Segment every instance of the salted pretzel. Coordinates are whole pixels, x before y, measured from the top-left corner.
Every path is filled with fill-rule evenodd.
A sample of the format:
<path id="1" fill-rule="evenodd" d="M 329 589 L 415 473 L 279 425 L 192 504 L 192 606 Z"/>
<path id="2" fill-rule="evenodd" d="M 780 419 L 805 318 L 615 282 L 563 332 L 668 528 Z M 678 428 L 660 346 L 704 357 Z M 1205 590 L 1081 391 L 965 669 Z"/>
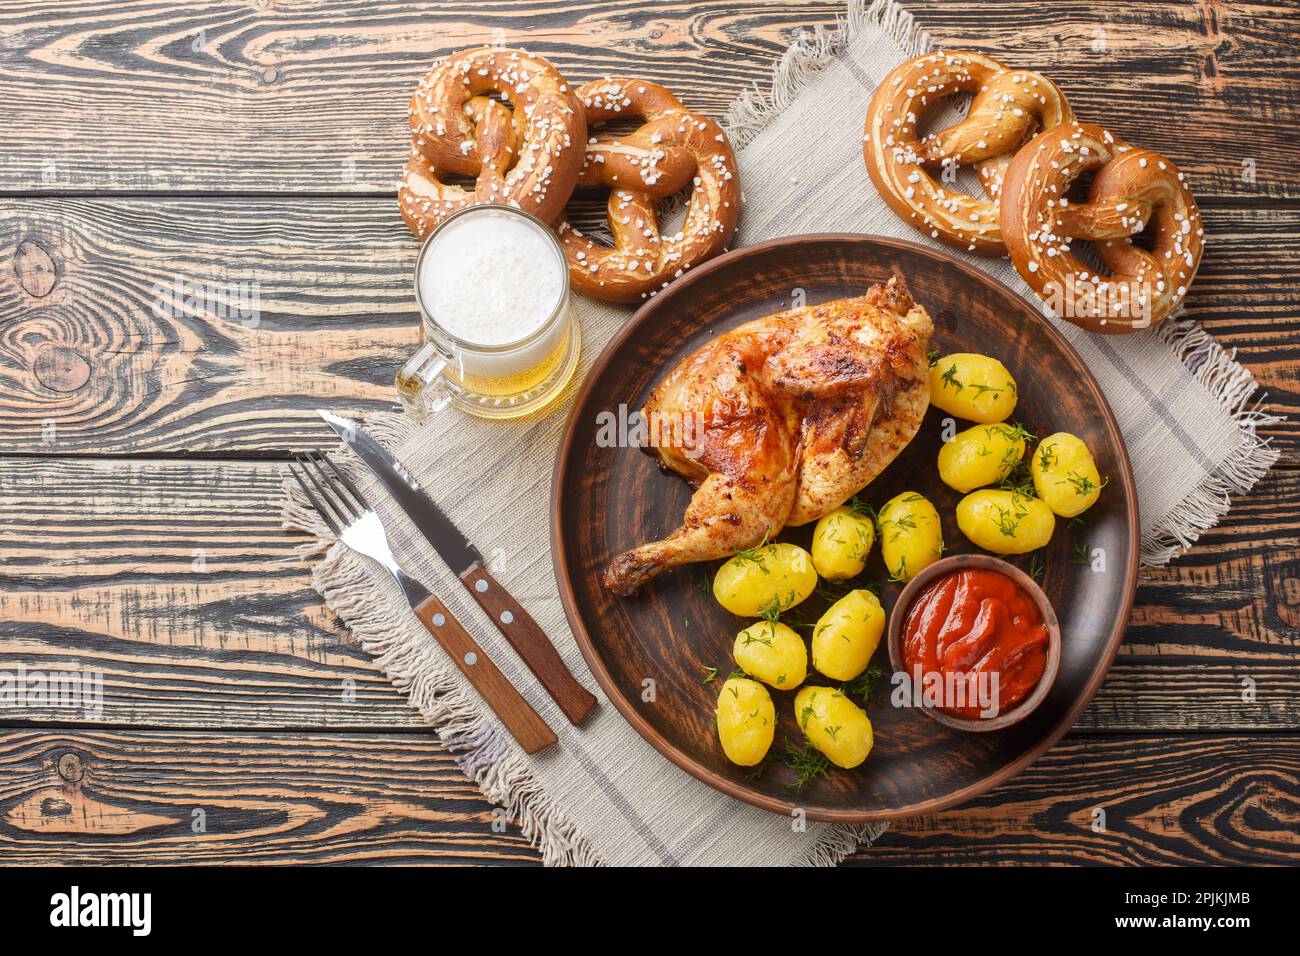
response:
<path id="1" fill-rule="evenodd" d="M 733 236 L 740 208 L 740 191 L 734 154 L 722 129 L 714 122 L 689 111 L 670 91 L 644 80 L 610 78 L 585 84 L 578 92 L 590 128 L 613 118 L 639 118 L 645 122 L 627 136 L 589 140 L 578 186 L 610 188 L 606 213 L 614 247 L 593 241 L 565 221 L 558 230 L 568 261 L 571 287 L 586 295 L 612 302 L 634 302 L 652 295 L 686 270 L 722 251 Z M 655 202 L 693 186 L 683 226 L 675 235 L 660 235 Z"/>
<path id="2" fill-rule="evenodd" d="M 1026 70 L 1009 68 L 989 56 L 966 52 L 938 52 L 917 57 L 900 65 L 882 81 L 871 100 L 864 127 L 863 148 L 865 163 L 877 190 L 898 216 L 932 237 L 982 255 L 1004 254 L 999 218 L 999 201 L 1005 169 L 1012 156 L 1036 131 L 1074 120 L 1064 94 L 1046 76 Z M 917 128 L 925 109 L 944 97 L 960 93 L 974 93 L 965 119 L 922 139 Z M 935 180 L 934 173 L 946 167 L 951 177 L 964 164 L 977 167 L 987 199 L 975 198 Z"/>
<path id="3" fill-rule="evenodd" d="M 518 207 L 551 224 L 559 218 L 576 182 L 582 163 L 587 128 L 581 105 L 563 77 L 546 60 L 517 49 L 481 47 L 454 54 L 436 64 L 420 82 L 410 100 L 411 153 L 399 191 L 400 211 L 410 230 L 422 238 L 447 215 L 469 205 L 496 203 Z M 472 190 L 444 181 L 449 174 L 476 178 Z M 508 99 L 514 111 L 489 95 L 495 92 Z"/>
<path id="4" fill-rule="evenodd" d="M 1200 263 L 1205 234 L 1196 204 L 1179 168 L 1159 153 L 1130 146 L 1103 128 L 1089 124 L 1065 124 L 1041 133 L 1018 153 L 1008 168 L 1002 199 L 1001 225 L 1014 267 L 1059 316 L 1091 331 L 1108 334 L 1133 332 L 1159 323 L 1180 305 Z M 1075 239 L 1092 240 L 1099 256 L 1113 275 L 1101 276 L 1071 249 Z M 1095 171 L 1086 203 L 1077 203 L 1066 198 L 1071 184 L 1089 171 Z M 1150 227 L 1154 231 L 1151 252 L 1137 245 L 1131 239 Z"/>

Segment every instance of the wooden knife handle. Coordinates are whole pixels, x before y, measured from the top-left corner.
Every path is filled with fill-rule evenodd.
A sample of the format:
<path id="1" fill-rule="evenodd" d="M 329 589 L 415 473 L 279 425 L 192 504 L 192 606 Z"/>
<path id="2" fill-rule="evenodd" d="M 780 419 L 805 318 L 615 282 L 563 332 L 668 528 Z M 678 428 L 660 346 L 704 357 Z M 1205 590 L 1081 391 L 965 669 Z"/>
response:
<path id="1" fill-rule="evenodd" d="M 510 732 L 526 753 L 532 754 L 556 743 L 558 737 L 493 663 L 438 598 L 432 595 L 414 609 L 416 615 Z"/>
<path id="2" fill-rule="evenodd" d="M 572 724 L 577 725 L 590 713 L 597 701 L 594 695 L 579 683 L 568 669 L 554 646 L 537 623 L 481 563 L 476 562 L 460 576 L 470 593 L 491 619 L 561 709 Z"/>

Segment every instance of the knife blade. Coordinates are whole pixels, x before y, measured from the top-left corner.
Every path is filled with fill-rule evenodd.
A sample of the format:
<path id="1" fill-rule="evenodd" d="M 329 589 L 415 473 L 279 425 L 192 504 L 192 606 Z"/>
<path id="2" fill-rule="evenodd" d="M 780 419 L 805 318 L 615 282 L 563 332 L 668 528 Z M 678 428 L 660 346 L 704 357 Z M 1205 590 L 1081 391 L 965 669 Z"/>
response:
<path id="1" fill-rule="evenodd" d="M 317 412 L 380 481 L 484 611 L 574 726 L 580 724 L 596 704 L 596 698 L 576 680 L 543 630 L 529 614 L 489 572 L 478 549 L 457 528 L 404 466 L 358 423 L 320 408 Z"/>
<path id="2" fill-rule="evenodd" d="M 356 422 L 322 409 L 317 412 L 382 483 L 437 551 L 449 568 L 458 576 L 476 563 L 482 563 L 482 555 L 460 532 L 429 496 L 425 495 L 416 479 L 375 439 Z"/>

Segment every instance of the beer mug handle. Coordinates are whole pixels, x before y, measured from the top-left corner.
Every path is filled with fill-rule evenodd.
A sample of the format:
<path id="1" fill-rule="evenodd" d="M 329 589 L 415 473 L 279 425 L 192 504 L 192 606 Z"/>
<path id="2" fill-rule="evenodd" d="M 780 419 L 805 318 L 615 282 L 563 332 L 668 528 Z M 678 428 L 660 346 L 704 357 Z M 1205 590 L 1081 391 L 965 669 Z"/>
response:
<path id="1" fill-rule="evenodd" d="M 453 399 L 443 374 L 450 361 L 431 341 L 426 340 L 396 375 L 396 383 L 401 402 L 407 414 L 416 421 L 424 421 L 431 415 L 445 408 Z"/>

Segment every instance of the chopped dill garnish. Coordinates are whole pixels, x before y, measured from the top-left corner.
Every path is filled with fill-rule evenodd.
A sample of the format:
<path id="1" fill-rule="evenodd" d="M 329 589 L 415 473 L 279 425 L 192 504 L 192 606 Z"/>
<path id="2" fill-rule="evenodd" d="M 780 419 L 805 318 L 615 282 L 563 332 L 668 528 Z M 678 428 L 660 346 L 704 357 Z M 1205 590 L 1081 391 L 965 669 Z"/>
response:
<path id="1" fill-rule="evenodd" d="M 1012 463 L 1006 474 L 996 485 L 998 489 L 1009 491 L 1016 495 L 1026 498 L 1034 497 L 1035 491 L 1032 475 L 1028 461 L 1023 458 Z"/>
<path id="2" fill-rule="evenodd" d="M 1108 478 L 1103 478 L 1100 484 L 1095 483 L 1088 477 L 1072 471 L 1067 475 L 1066 479 L 1062 482 L 1067 481 L 1073 486 L 1077 495 L 1084 496 L 1095 490 L 1099 491 L 1108 484 Z"/>
<path id="3" fill-rule="evenodd" d="M 788 593 L 784 601 L 779 594 L 775 594 L 768 603 L 759 608 L 759 617 L 769 623 L 775 623 L 779 618 L 780 614 L 787 610 L 795 604 L 795 592 L 792 588 Z"/>
<path id="4" fill-rule="evenodd" d="M 758 566 L 765 575 L 770 573 L 765 563 L 765 553 L 769 546 L 770 527 L 768 528 L 759 544 L 747 549 L 738 549 L 734 551 L 733 558 L 742 561 L 751 561 Z"/>
<path id="5" fill-rule="evenodd" d="M 808 722 L 815 713 L 813 706 L 805 706 L 800 713 L 798 718 L 801 728 L 806 731 L 808 726 Z"/>
<path id="6" fill-rule="evenodd" d="M 916 530 L 918 526 L 914 515 L 908 514 L 896 519 L 889 519 L 881 523 L 894 525 L 894 530 L 889 540 L 893 542 L 906 530 Z"/>
<path id="7" fill-rule="evenodd" d="M 872 506 L 855 495 L 845 503 L 852 513 L 869 518 L 873 524 L 877 521 L 877 514 Z"/>
<path id="8" fill-rule="evenodd" d="M 1034 552 L 1029 555 L 1025 570 L 1030 577 L 1036 580 L 1041 579 L 1045 569 L 1044 561 L 1039 552 Z"/>
<path id="9" fill-rule="evenodd" d="M 833 604 L 858 587 L 850 579 L 842 580 L 819 579 L 814 591 L 817 596 L 826 601 L 828 605 Z"/>
<path id="10" fill-rule="evenodd" d="M 1008 447 L 999 465 L 999 470 L 1003 471 L 1003 476 L 997 483 L 997 487 L 1027 497 L 1035 495 L 1029 460 L 1025 460 L 1022 442 L 1027 443 L 1035 440 L 1035 435 L 1019 423 L 999 423 L 987 427 L 988 434 L 997 434 L 1005 438 L 1008 443 Z"/>
<path id="11" fill-rule="evenodd" d="M 785 786 L 797 792 L 817 777 L 828 777 L 829 762 L 823 754 L 805 742 L 803 749 L 797 749 L 786 740 L 787 764 L 796 774 L 796 779 Z"/>
<path id="12" fill-rule="evenodd" d="M 1028 514 L 1028 510 L 1023 503 L 1023 498 L 1028 497 L 1012 491 L 1011 508 L 997 508 L 998 516 L 996 521 L 999 530 L 1004 536 L 1014 537 L 1020 523 Z"/>
<path id="13" fill-rule="evenodd" d="M 1002 435 L 1012 444 L 1019 440 L 1031 442 L 1036 440 L 1036 436 L 1022 424 L 1018 422 L 1004 423 L 989 425 L 988 431 Z"/>
<path id="14" fill-rule="evenodd" d="M 875 684 L 884 672 L 880 667 L 873 665 L 868 667 L 865 671 L 842 688 L 842 692 L 845 696 L 861 698 L 864 705 L 871 703 L 873 699 Z"/>

